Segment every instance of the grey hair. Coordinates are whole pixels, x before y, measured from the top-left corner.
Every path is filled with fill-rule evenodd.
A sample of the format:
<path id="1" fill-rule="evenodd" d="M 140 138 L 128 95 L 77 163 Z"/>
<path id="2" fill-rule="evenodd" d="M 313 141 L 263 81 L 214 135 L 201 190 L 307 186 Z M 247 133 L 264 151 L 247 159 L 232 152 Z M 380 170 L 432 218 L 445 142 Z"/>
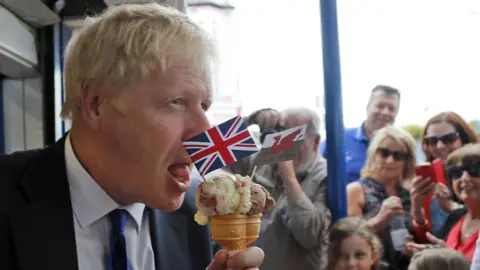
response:
<path id="1" fill-rule="evenodd" d="M 307 134 L 313 137 L 320 136 L 320 118 L 318 114 L 313 110 L 305 107 L 291 107 L 284 110 L 283 109 L 282 115 L 283 113 L 286 117 L 293 116 L 303 116 L 308 117 L 309 121 L 307 125 Z"/>

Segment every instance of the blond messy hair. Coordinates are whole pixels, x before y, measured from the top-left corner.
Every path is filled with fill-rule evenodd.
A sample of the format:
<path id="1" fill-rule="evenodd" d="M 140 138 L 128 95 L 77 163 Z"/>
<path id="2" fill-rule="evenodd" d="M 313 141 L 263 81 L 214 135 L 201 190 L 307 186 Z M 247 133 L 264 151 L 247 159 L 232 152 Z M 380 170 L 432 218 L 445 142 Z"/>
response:
<path id="1" fill-rule="evenodd" d="M 214 43 L 206 32 L 184 14 L 172 8 L 162 6 L 155 3 L 147 4 L 125 4 L 110 8 L 97 17 L 87 18 L 84 26 L 75 31 L 66 49 L 65 62 L 65 77 L 66 99 L 61 112 L 61 118 L 66 119 L 73 119 L 81 112 L 80 97 L 82 85 L 86 82 L 94 82 L 110 92 L 104 94 L 109 99 L 117 96 L 123 87 L 160 72 L 164 73 L 174 64 L 185 63 L 199 67 L 210 83 L 210 66 L 215 57 Z"/>

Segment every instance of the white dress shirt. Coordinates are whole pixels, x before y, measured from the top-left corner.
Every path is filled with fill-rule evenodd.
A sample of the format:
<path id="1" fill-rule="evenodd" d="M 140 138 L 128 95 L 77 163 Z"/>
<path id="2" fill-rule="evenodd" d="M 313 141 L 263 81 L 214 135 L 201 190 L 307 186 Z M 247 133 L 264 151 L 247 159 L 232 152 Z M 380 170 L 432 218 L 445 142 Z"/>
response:
<path id="1" fill-rule="evenodd" d="M 144 204 L 136 203 L 121 208 L 93 179 L 83 167 L 78 160 L 73 150 L 70 139 L 68 134 L 65 143 L 65 159 L 73 212 L 77 254 L 79 270 L 107 270 L 107 262 L 110 249 L 109 245 L 111 225 L 107 214 L 118 208 L 126 209 L 129 214 L 125 229 L 128 259 L 132 270 L 155 270 L 154 259 L 149 227 L 148 214 Z"/>

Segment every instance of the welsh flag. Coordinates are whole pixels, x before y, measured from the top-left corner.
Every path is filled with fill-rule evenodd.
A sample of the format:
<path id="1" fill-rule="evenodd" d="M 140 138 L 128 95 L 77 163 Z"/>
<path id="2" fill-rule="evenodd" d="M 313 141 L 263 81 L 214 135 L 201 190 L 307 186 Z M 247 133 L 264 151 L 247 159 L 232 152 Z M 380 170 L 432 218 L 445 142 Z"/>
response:
<path id="1" fill-rule="evenodd" d="M 270 134 L 266 136 L 261 150 L 256 159 L 256 165 L 263 165 L 281 162 L 290 160 L 297 159 L 300 152 L 300 147 L 304 140 L 305 135 L 307 127 L 307 125 L 304 125 L 292 128 L 276 133 Z"/>

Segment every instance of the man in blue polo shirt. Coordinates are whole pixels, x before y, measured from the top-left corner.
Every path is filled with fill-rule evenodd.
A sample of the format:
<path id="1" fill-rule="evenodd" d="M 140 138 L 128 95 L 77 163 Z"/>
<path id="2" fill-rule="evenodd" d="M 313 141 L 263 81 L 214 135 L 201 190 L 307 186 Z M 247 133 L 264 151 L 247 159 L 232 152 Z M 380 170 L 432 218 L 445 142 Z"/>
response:
<path id="1" fill-rule="evenodd" d="M 390 86 L 382 85 L 377 85 L 371 92 L 367 107 L 367 119 L 362 123 L 360 127 L 345 129 L 344 138 L 345 158 L 346 164 L 347 182 L 349 183 L 358 180 L 360 177 L 360 172 L 365 162 L 367 154 L 367 150 L 371 138 L 374 132 L 394 122 L 397 115 L 400 103 L 400 91 Z M 326 140 L 320 146 L 320 153 L 327 159 L 326 148 Z"/>

